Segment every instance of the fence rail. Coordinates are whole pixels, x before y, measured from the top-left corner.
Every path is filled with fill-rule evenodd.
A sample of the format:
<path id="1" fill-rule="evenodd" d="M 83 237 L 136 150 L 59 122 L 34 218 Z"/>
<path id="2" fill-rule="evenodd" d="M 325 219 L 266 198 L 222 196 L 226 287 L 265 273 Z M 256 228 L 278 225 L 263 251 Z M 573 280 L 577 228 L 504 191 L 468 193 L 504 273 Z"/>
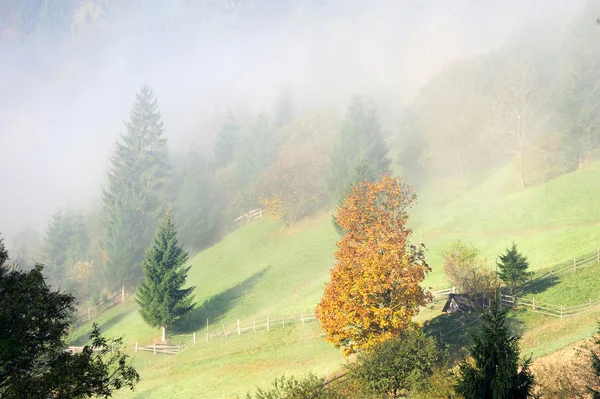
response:
<path id="1" fill-rule="evenodd" d="M 264 319 L 257 320 L 249 322 L 242 322 L 238 319 L 236 323 L 228 324 L 217 324 L 210 325 L 207 318 L 207 326 L 205 329 L 205 340 L 207 341 L 222 337 L 227 337 L 231 335 L 241 335 L 246 333 L 264 330 L 268 331 L 275 328 L 284 328 L 291 325 L 303 325 L 317 319 L 313 313 L 290 316 L 282 316 L 275 318 L 268 316 Z M 196 344 L 196 332 L 189 335 L 180 335 L 168 337 L 169 344 L 153 344 L 145 346 L 140 346 L 137 341 L 135 347 L 135 352 L 142 351 L 152 352 L 155 354 L 176 354 L 185 348 L 190 345 Z M 179 339 L 178 345 L 172 344 Z M 184 344 L 180 343 L 184 340 Z"/>
<path id="2" fill-rule="evenodd" d="M 260 218 L 263 216 L 263 209 L 261 208 L 255 208 L 257 209 L 253 209 L 233 220 L 233 223 L 244 221 L 248 222 L 255 219 Z"/>
<path id="3" fill-rule="evenodd" d="M 96 307 L 88 307 L 87 310 L 83 311 L 79 313 L 71 324 L 72 328 L 76 328 L 85 323 L 91 320 L 99 315 L 105 311 L 115 306 L 123 301 L 124 295 L 123 293 L 117 293 L 112 296 Z"/>
<path id="4" fill-rule="evenodd" d="M 588 302 L 576 305 L 569 306 L 557 305 L 535 300 L 535 297 L 529 298 L 513 296 L 501 294 L 500 297 L 501 304 L 512 308 L 521 307 L 534 312 L 560 318 L 572 317 L 584 311 L 592 308 L 600 304 L 600 297 L 594 300 L 590 299 Z"/>

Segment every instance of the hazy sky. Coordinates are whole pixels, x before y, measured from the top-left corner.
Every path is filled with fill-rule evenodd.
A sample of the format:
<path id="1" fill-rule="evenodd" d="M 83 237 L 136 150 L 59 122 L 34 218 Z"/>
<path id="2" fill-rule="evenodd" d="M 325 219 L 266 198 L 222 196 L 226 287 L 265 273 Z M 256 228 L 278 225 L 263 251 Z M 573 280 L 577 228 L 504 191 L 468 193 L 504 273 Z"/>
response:
<path id="1" fill-rule="evenodd" d="M 195 13 L 183 6 L 188 0 L 164 1 L 155 13 L 137 14 L 102 27 L 82 27 L 75 22 L 83 16 L 73 17 L 72 29 L 78 33 L 70 39 L 47 35 L 32 42 L 19 41 L 0 29 L 0 178 L 3 184 L 0 199 L 0 232 L 9 235 L 24 227 L 43 229 L 50 214 L 59 206 L 86 206 L 99 197 L 113 143 L 121 132 L 137 89 L 144 83 L 151 84 L 158 98 L 171 148 L 178 151 L 187 141 L 209 142 L 214 133 L 208 120 L 228 106 L 244 107 L 253 112 L 271 109 L 279 90 L 284 84 L 292 87 L 302 106 L 333 106 L 340 111 L 351 94 L 360 93 L 387 98 L 398 110 L 444 63 L 496 47 L 526 24 L 548 24 L 569 18 L 580 6 L 581 2 L 560 0 L 460 1 L 330 1 L 326 0 L 248 1 L 232 0 L 220 2 L 205 0 L 206 13 Z M 93 16 L 93 9 L 81 8 L 88 13 Z"/>

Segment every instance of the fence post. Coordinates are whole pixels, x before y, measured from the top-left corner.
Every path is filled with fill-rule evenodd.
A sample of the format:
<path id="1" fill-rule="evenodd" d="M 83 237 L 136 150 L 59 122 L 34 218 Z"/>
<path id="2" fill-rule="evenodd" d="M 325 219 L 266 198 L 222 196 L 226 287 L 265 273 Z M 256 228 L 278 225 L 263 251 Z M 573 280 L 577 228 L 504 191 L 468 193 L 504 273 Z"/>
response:
<path id="1" fill-rule="evenodd" d="M 253 324 L 253 331 L 256 332 L 256 321 L 254 321 Z"/>
<path id="2" fill-rule="evenodd" d="M 304 316 L 305 315 L 301 314 L 301 321 L 304 326 Z"/>
<path id="3" fill-rule="evenodd" d="M 576 259 L 574 256 L 573 267 L 575 273 L 576 271 Z"/>
<path id="4" fill-rule="evenodd" d="M 533 297 L 532 304 L 532 310 L 535 311 L 535 297 Z"/>
<path id="5" fill-rule="evenodd" d="M 121 302 L 123 303 L 125 299 L 125 291 L 124 284 L 122 285 L 121 296 Z"/>
<path id="6" fill-rule="evenodd" d="M 135 347 L 135 351 L 137 354 L 138 350 L 138 343 L 136 340 Z"/>
<path id="7" fill-rule="evenodd" d="M 270 328 L 270 320 L 268 315 L 267 317 L 267 330 L 271 329 Z"/>
<path id="8" fill-rule="evenodd" d="M 228 336 L 224 325 L 223 324 L 223 330 L 226 338 Z"/>
<path id="9" fill-rule="evenodd" d="M 285 318 L 283 314 L 282 316 L 282 323 L 283 329 L 285 326 Z"/>
<path id="10" fill-rule="evenodd" d="M 561 305 L 560 308 L 560 317 L 563 317 L 563 305 Z"/>
<path id="11" fill-rule="evenodd" d="M 193 335 L 193 344 L 196 344 L 196 334 L 194 330 Z"/>
<path id="12" fill-rule="evenodd" d="M 240 319 L 237 319 L 237 327 L 238 335 L 241 335 L 240 324 Z"/>
<path id="13" fill-rule="evenodd" d="M 156 344 L 153 344 L 153 350 L 155 356 L 156 354 Z"/>
<path id="14" fill-rule="evenodd" d="M 208 332 L 209 325 L 209 321 L 207 317 L 206 322 L 207 322 L 206 331 L 206 339 L 207 343 L 209 339 L 209 330 Z"/>

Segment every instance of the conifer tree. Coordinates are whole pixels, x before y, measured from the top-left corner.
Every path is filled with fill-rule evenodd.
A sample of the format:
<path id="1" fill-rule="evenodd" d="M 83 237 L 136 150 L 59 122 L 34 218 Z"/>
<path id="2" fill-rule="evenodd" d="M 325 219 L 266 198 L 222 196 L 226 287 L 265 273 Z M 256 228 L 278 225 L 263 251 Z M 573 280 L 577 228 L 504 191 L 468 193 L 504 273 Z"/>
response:
<path id="1" fill-rule="evenodd" d="M 217 167 L 227 167 L 234 159 L 238 138 L 239 126 L 233 113 L 229 111 L 224 122 L 221 126 L 214 148 L 215 163 Z"/>
<path id="2" fill-rule="evenodd" d="M 496 263 L 501 271 L 497 272 L 500 279 L 511 286 L 511 292 L 514 292 L 514 287 L 523 283 L 532 275 L 532 272 L 527 272 L 529 265 L 527 258 L 517 250 L 517 245 L 513 242 L 512 247 L 507 249 L 505 254 L 499 256 L 500 261 Z"/>
<path id="3" fill-rule="evenodd" d="M 214 233 L 218 216 L 217 208 L 214 204 L 211 176 L 207 171 L 206 163 L 205 159 L 197 154 L 191 154 L 190 158 L 183 174 L 183 180 L 177 194 L 175 205 L 176 224 L 177 224 L 181 241 L 185 248 L 192 250 L 199 250 L 206 246 L 211 240 L 211 235 Z"/>
<path id="4" fill-rule="evenodd" d="M 173 324 L 193 310 L 193 291 L 195 287 L 182 288 L 185 283 L 186 278 L 191 266 L 186 266 L 188 255 L 179 243 L 177 236 L 177 231 L 170 209 L 159 226 L 151 246 L 147 249 L 145 259 L 142 266 L 146 278 L 138 286 L 136 302 L 140 305 L 140 313 L 144 321 L 152 327 L 162 327 L 162 342 L 166 341 L 166 331 L 168 326 Z"/>
<path id="5" fill-rule="evenodd" d="M 390 161 L 388 157 L 388 147 L 381 134 L 381 128 L 374 108 L 366 105 L 364 101 L 357 97 L 352 100 L 348 108 L 337 143 L 333 147 L 330 157 L 331 161 L 331 169 L 328 176 L 328 185 L 333 198 L 338 201 L 342 200 L 350 185 L 352 186 L 357 165 L 366 165 L 370 170 L 366 174 L 370 179 L 375 180 L 380 176 L 389 172 Z"/>
<path id="6" fill-rule="evenodd" d="M 73 234 L 72 217 L 59 208 L 52 216 L 47 228 L 44 240 L 44 245 L 43 249 L 44 259 L 47 268 L 46 275 L 52 285 L 56 286 L 64 282 L 66 272 L 68 257 L 68 253 Z"/>
<path id="7" fill-rule="evenodd" d="M 72 215 L 72 232 L 67 253 L 67 260 L 68 266 L 71 266 L 77 262 L 84 261 L 88 258 L 91 241 L 87 229 L 85 217 L 85 213 L 81 210 Z"/>
<path id="8" fill-rule="evenodd" d="M 260 175 L 272 162 L 276 154 L 276 144 L 273 129 L 266 115 L 267 114 L 260 114 L 243 140 L 243 144 L 238 153 L 236 165 L 236 175 L 240 184 L 245 185 L 255 182 Z"/>
<path id="9" fill-rule="evenodd" d="M 519 345 L 520 337 L 513 335 L 506 323 L 506 310 L 500 310 L 495 300 L 489 313 L 482 313 L 483 322 L 479 331 L 474 337 L 474 345 L 468 350 L 473 361 L 464 360 L 460 365 L 457 381 L 455 388 L 457 394 L 466 399 L 523 399 L 531 397 L 534 381 L 534 377 L 529 368 L 531 358 L 520 361 L 519 356 L 520 352 Z"/>
<path id="10" fill-rule="evenodd" d="M 118 142 L 111 158 L 112 166 L 108 176 L 108 187 L 103 196 L 104 206 L 104 216 L 105 238 L 102 244 L 108 259 L 105 269 L 105 277 L 111 289 L 115 290 L 122 286 L 133 287 L 141 276 L 141 264 L 144 254 L 144 250 L 149 244 L 160 218 L 164 211 L 164 205 L 167 201 L 167 187 L 169 180 L 169 168 L 167 164 L 167 139 L 163 136 L 164 130 L 156 99 L 150 87 L 143 85 L 130 112 L 130 118 L 126 125 L 127 131 Z"/>

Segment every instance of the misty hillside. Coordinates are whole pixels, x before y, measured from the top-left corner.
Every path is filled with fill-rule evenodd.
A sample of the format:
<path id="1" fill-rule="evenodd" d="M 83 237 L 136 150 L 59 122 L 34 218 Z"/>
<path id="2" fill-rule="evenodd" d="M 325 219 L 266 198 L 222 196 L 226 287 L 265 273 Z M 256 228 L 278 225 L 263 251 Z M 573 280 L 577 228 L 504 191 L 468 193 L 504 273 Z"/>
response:
<path id="1" fill-rule="evenodd" d="M 13 326 L 0 337 L 0 365 L 0 396 L 15 397 L 36 386 L 37 397 L 70 396 L 204 397 L 234 397 L 289 375 L 286 399 L 303 390 L 320 399 L 474 397 L 499 397 L 515 390 L 523 397 L 577 397 L 600 389 L 600 349 L 590 338 L 597 332 L 600 205 L 597 200 L 600 163 L 600 4 L 597 0 L 458 1 L 207 0 L 7 0 L 0 3 L 0 303 L 0 322 Z M 587 338 L 593 344 L 575 362 L 530 369 L 523 355 L 538 358 Z M 82 375 L 98 375 L 86 388 Z M 256 399 L 274 398 L 258 389 Z M 493 359 L 509 359 L 501 368 Z M 138 385 L 132 394 L 120 388 Z"/>
<path id="2" fill-rule="evenodd" d="M 141 397 L 185 394 L 188 385 L 203 385 L 210 381 L 211 388 L 199 397 L 228 397 L 225 392 L 243 394 L 257 385 L 264 386 L 282 373 L 280 368 L 297 373 L 313 372 L 322 374 L 337 369 L 343 362 L 341 355 L 326 344 L 315 325 L 293 326 L 288 330 L 259 331 L 251 335 L 236 336 L 235 323 L 238 318 L 243 321 L 262 320 L 267 316 L 294 315 L 310 311 L 318 303 L 333 260 L 332 255 L 338 236 L 327 213 L 288 228 L 268 217 L 250 222 L 193 258 L 188 283 L 196 286 L 196 299 L 201 307 L 190 316 L 189 324 L 176 333 L 197 332 L 199 343 L 182 353 L 183 358 L 154 360 L 151 354 L 138 354 L 136 363 L 148 373 L 137 395 Z M 510 169 L 501 170 L 463 194 L 448 193 L 447 202 L 424 186 L 418 207 L 436 208 L 429 215 L 422 215 L 419 208 L 411 212 L 417 238 L 420 230 L 428 246 L 427 258 L 433 270 L 426 278 L 424 285 L 438 291 L 449 286 L 440 261 L 442 249 L 458 236 L 476 244 L 485 256 L 492 259 L 515 239 L 530 257 L 532 270 L 542 269 L 593 251 L 599 239 L 596 213 L 589 214 L 585 211 L 596 207 L 594 176 L 600 172 L 600 164 L 596 163 L 584 169 L 523 192 L 514 189 Z M 533 352 L 537 357 L 587 337 L 594 331 L 594 320 L 600 310 L 594 308 L 590 313 L 562 321 L 543 316 L 535 318 L 526 313 L 515 316 L 527 326 L 524 336 L 526 353 Z M 133 347 L 136 341 L 149 343 L 158 338 L 156 331 L 144 325 L 130 298 L 125 305 L 119 305 L 96 319 L 108 334 L 124 334 L 127 345 Z M 539 300 L 574 305 L 596 298 L 598 270 L 593 267 L 535 295 Z M 545 210 L 568 199 L 570 212 L 558 220 L 547 221 L 541 216 Z M 225 324 L 233 336 L 203 342 L 206 317 L 211 321 L 211 331 Z M 424 313 L 420 320 L 442 319 L 441 303 Z M 72 335 L 75 344 L 85 343 L 86 324 Z M 176 375 L 179 382 L 172 382 L 162 388 L 157 388 L 165 373 Z M 226 371 L 235 366 L 242 377 L 232 382 Z M 479 212 L 486 212 L 487 225 L 474 227 L 480 216 Z M 519 228 L 502 230 L 503 223 L 515 223 Z M 269 359 L 255 360 L 252 353 L 263 353 Z M 530 215 L 529 222 L 520 221 L 521 211 Z M 507 221 L 506 214 L 512 208 L 517 214 Z M 486 198 L 486 206 L 479 209 L 474 205 Z M 180 369 L 179 362 L 186 362 L 187 372 Z M 472 212 L 463 212 L 466 203 L 470 204 Z M 574 292 L 573 283 L 580 286 L 579 292 Z M 462 340 L 469 334 L 462 330 Z M 161 366 L 152 366 L 157 360 Z"/>

